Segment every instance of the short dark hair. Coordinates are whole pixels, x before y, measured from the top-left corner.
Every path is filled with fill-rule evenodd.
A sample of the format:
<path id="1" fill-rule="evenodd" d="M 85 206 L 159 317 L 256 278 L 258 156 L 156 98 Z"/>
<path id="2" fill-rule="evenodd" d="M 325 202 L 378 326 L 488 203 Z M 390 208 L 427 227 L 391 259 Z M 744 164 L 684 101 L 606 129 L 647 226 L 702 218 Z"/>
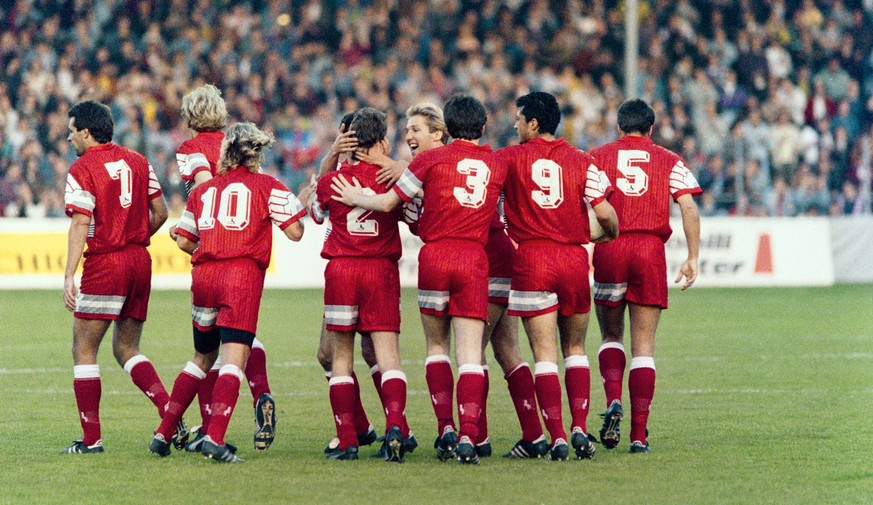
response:
<path id="1" fill-rule="evenodd" d="M 533 92 L 520 97 L 516 101 L 516 106 L 522 109 L 521 113 L 527 121 L 534 119 L 538 120 L 540 132 L 554 135 L 556 131 L 561 118 L 561 110 L 556 99 L 552 94 L 544 92 Z"/>
<path id="2" fill-rule="evenodd" d="M 114 131 L 114 123 L 111 112 L 108 106 L 98 102 L 89 100 L 78 103 L 71 108 L 68 113 L 68 117 L 73 118 L 73 126 L 79 130 L 87 129 L 96 142 L 101 144 L 110 142 L 112 140 Z"/>
<path id="3" fill-rule="evenodd" d="M 655 117 L 654 110 L 643 99 L 629 99 L 622 103 L 618 109 L 617 118 L 618 127 L 626 134 L 632 133 L 647 134 L 655 121 Z"/>
<path id="4" fill-rule="evenodd" d="M 356 112 L 346 113 L 346 114 L 342 116 L 340 123 L 341 128 L 345 126 L 344 132 L 351 130 L 350 126 Z"/>
<path id="5" fill-rule="evenodd" d="M 454 139 L 473 140 L 480 139 L 483 133 L 483 128 L 487 120 L 487 114 L 483 104 L 475 98 L 469 95 L 458 94 L 451 97 L 446 104 L 444 110 L 444 118 L 449 133 Z"/>
<path id="6" fill-rule="evenodd" d="M 387 115 L 383 112 L 377 109 L 370 107 L 365 107 L 358 110 L 355 114 L 350 124 L 349 129 L 355 131 L 355 136 L 358 140 L 358 147 L 366 149 L 371 147 L 385 138 L 387 131 Z"/>

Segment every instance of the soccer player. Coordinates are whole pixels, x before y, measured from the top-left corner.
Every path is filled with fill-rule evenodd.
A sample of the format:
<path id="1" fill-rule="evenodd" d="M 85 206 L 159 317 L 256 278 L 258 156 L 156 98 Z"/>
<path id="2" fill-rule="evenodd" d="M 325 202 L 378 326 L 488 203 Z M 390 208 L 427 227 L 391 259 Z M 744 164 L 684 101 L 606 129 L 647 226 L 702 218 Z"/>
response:
<path id="1" fill-rule="evenodd" d="M 211 406 L 212 412 L 206 434 L 200 444 L 200 452 L 217 462 L 243 462 L 223 440 L 239 394 L 240 382 L 255 338 L 265 273 L 270 261 L 272 242 L 271 224 L 278 226 L 290 240 L 299 241 L 303 233 L 302 217 L 305 211 L 299 200 L 280 182 L 268 175 L 260 173 L 263 151 L 273 143 L 273 138 L 250 123 L 239 123 L 230 127 L 223 141 L 217 175 L 200 185 L 192 192 L 176 230 L 178 247 L 192 255 L 192 313 L 195 354 L 176 379 L 165 416 L 148 448 L 152 452 L 165 457 L 170 451 L 166 438 L 174 420 L 181 417 L 197 393 L 200 384 L 216 360 L 220 345 L 223 362 L 214 386 Z"/>
<path id="2" fill-rule="evenodd" d="M 698 275 L 699 215 L 693 197 L 702 193 L 696 180 L 678 155 L 653 143 L 650 138 L 655 120 L 654 110 L 644 100 L 632 99 L 623 103 L 618 110 L 619 139 L 592 151 L 597 163 L 615 183 L 616 190 L 610 199 L 620 219 L 621 237 L 610 244 L 596 244 L 593 256 L 595 305 L 603 340 L 598 356 L 606 397 L 607 408 L 600 434 L 601 443 L 608 449 L 614 448 L 620 440 L 619 424 L 623 417 L 622 386 L 626 358 L 623 344 L 625 308 L 629 312 L 632 360 L 628 380 L 631 409 L 630 453 L 649 453 L 646 427 L 655 384 L 655 369 L 653 355 L 655 334 L 662 310 L 668 307 L 666 264 L 664 244 L 672 233 L 669 221 L 670 198 L 679 205 L 688 253 L 675 280 L 684 290 L 692 286 Z"/>
<path id="3" fill-rule="evenodd" d="M 368 336 L 372 342 L 381 376 L 380 397 L 386 414 L 385 461 L 404 462 L 405 440 L 410 434 L 405 415 L 407 379 L 400 365 L 399 350 L 400 308 L 399 260 L 402 250 L 397 222 L 404 217 L 400 208 L 388 213 L 374 212 L 346 205 L 333 199 L 332 177 L 323 177 L 319 182 L 315 200 L 309 205 L 315 222 L 323 222 L 325 215 L 329 214 L 332 230 L 325 242 L 321 256 L 329 260 L 325 273 L 325 328 L 331 347 L 332 374 L 330 380 L 330 398 L 340 444 L 328 452 L 328 459 L 352 460 L 358 457 L 358 437 L 355 426 L 355 404 L 360 399 L 352 377 L 354 337 L 356 331 Z M 356 131 L 358 151 L 380 150 L 385 155 L 390 149 L 385 138 L 387 130 L 386 114 L 373 108 L 366 107 L 356 112 L 351 123 L 351 131 Z M 360 161 L 353 152 L 350 159 L 341 164 L 340 172 L 363 183 L 366 195 L 388 192 L 387 186 L 375 182 L 378 166 Z"/>
<path id="4" fill-rule="evenodd" d="M 113 353 L 117 361 L 163 416 L 168 400 L 168 395 L 153 365 L 139 350 L 139 342 L 147 313 L 151 281 L 151 258 L 146 248 L 152 236 L 167 219 L 167 209 L 159 183 L 148 160 L 140 154 L 112 143 L 114 124 L 109 107 L 94 101 L 84 101 L 73 106 L 69 111 L 68 138 L 79 158 L 70 168 L 65 190 L 65 212 L 71 217 L 63 294 L 66 308 L 74 313 L 73 330 L 74 390 L 83 436 L 61 453 L 103 453 L 99 413 L 101 382 L 97 354 L 103 338 L 111 322 L 115 322 L 112 343 Z M 75 285 L 75 273 L 83 255 L 84 262 L 80 290 Z M 177 426 L 175 422 L 170 428 L 168 437 Z"/>
<path id="5" fill-rule="evenodd" d="M 177 164 L 189 193 L 200 184 L 209 180 L 217 174 L 220 153 L 224 134 L 222 130 L 227 126 L 227 114 L 225 102 L 220 91 L 214 85 L 204 84 L 182 97 L 181 116 L 197 135 L 182 143 L 177 152 Z M 272 396 L 267 373 L 265 349 L 261 341 L 255 338 L 245 371 L 255 410 L 256 429 L 254 435 L 254 447 L 259 450 L 267 450 L 275 439 L 276 417 L 275 401 Z M 218 359 L 213 369 L 209 370 L 198 391 L 198 399 L 202 421 L 202 425 L 191 430 L 197 432 L 186 448 L 189 452 L 199 452 L 200 444 L 209 428 L 212 392 L 222 361 Z M 171 237 L 175 240 L 175 228 L 170 228 Z"/>
<path id="6" fill-rule="evenodd" d="M 552 440 L 549 459 L 564 460 L 570 455 L 562 419 L 561 392 L 558 372 L 556 343 L 558 330 L 565 364 L 565 381 L 572 417 L 571 442 L 578 458 L 591 458 L 595 452 L 586 430 L 590 385 L 588 361 L 584 349 L 591 300 L 588 276 L 588 255 L 583 245 L 589 241 L 587 201 L 593 207 L 598 221 L 607 232 L 604 241 L 614 238 L 618 232 L 616 213 L 606 199 L 611 189 L 608 179 L 597 167 L 592 157 L 553 135 L 560 121 L 560 109 L 553 95 L 535 91 L 517 99 L 516 127 L 520 144 L 499 150 L 509 167 L 505 190 L 505 210 L 510 238 L 519 244 L 509 295 L 509 314 L 521 316 L 535 357 L 535 389 L 544 422 Z"/>
<path id="7" fill-rule="evenodd" d="M 415 157 L 391 191 L 378 195 L 365 195 L 359 184 L 351 185 L 340 173 L 334 181 L 335 197 L 348 205 L 386 212 L 423 194 L 423 212 L 418 226 L 424 245 L 419 255 L 419 304 L 424 331 L 428 342 L 446 340 L 453 328 L 455 336 L 455 354 L 459 369 L 457 400 L 459 414 L 460 436 L 446 419 L 439 419 L 439 437 L 436 442 L 437 456 L 443 460 L 455 455 L 462 464 L 477 464 L 480 460 L 475 448 L 484 382 L 482 362 L 482 338 L 487 317 L 488 291 L 488 266 L 484 248 L 491 219 L 497 208 L 497 202 L 506 174 L 505 164 L 485 145 L 479 145 L 487 118 L 484 106 L 472 96 L 455 95 L 445 105 L 445 122 L 450 135 L 455 139 L 451 144 L 422 152 Z"/>

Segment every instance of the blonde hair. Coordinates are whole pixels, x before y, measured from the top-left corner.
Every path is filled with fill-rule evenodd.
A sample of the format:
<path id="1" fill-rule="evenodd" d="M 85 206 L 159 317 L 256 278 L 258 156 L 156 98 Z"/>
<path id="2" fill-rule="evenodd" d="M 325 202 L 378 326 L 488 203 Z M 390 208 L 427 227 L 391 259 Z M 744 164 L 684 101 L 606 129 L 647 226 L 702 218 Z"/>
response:
<path id="1" fill-rule="evenodd" d="M 188 93 L 182 98 L 181 113 L 182 118 L 187 121 L 189 127 L 197 132 L 208 131 L 217 131 L 227 127 L 227 112 L 225 102 L 221 95 L 221 90 L 210 84 L 205 84 Z"/>
<path id="2" fill-rule="evenodd" d="M 218 169 L 219 174 L 223 175 L 237 166 L 245 166 L 250 172 L 258 172 L 263 161 L 263 151 L 274 143 L 274 138 L 271 134 L 261 131 L 252 123 L 246 122 L 233 124 L 228 130 L 222 143 Z"/>
<path id="3" fill-rule="evenodd" d="M 406 117 L 410 118 L 414 116 L 419 116 L 423 117 L 430 132 L 438 131 L 442 133 L 441 143 L 446 144 L 450 137 L 444 118 L 443 111 L 436 104 L 426 102 L 413 105 L 406 110 Z"/>

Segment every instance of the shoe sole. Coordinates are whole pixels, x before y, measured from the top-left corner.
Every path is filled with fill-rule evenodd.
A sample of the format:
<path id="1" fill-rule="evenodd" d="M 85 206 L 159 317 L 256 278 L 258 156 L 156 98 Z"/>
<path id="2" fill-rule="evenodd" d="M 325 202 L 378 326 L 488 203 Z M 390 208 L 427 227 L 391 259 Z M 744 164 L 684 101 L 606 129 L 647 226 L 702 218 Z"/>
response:
<path id="1" fill-rule="evenodd" d="M 390 455 L 387 461 L 391 462 L 404 463 L 403 447 L 402 440 L 397 439 L 393 439 L 388 441 L 388 450 Z"/>
<path id="2" fill-rule="evenodd" d="M 600 433 L 600 438 L 601 442 L 606 449 L 612 449 L 616 447 L 620 440 L 620 434 L 619 427 L 623 417 L 623 413 L 615 413 L 604 419 L 603 426 Z"/>
<path id="3" fill-rule="evenodd" d="M 256 422 L 258 425 L 258 429 L 255 433 L 254 438 L 254 448 L 260 452 L 266 451 L 271 445 L 275 438 L 275 402 L 271 399 L 266 399 L 259 407 L 256 417 Z M 265 408 L 269 406 L 269 409 Z"/>

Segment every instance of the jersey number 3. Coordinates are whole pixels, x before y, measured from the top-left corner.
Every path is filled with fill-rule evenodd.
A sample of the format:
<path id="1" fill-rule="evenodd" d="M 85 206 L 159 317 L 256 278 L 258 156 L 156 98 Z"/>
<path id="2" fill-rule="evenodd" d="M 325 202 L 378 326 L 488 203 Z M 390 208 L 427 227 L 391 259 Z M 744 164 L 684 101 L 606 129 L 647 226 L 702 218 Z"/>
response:
<path id="1" fill-rule="evenodd" d="M 221 191 L 217 216 L 215 212 L 216 198 L 218 191 L 215 187 L 208 188 L 201 196 L 203 207 L 196 226 L 201 230 L 214 228 L 216 220 L 221 223 L 224 228 L 230 230 L 243 230 L 250 222 L 251 192 L 244 184 L 236 182 L 230 184 Z"/>
<path id="2" fill-rule="evenodd" d="M 640 196 L 647 192 L 649 181 L 648 176 L 639 164 L 647 164 L 650 160 L 650 156 L 648 152 L 640 150 L 620 150 L 617 154 L 617 169 L 623 176 L 616 179 L 616 187 L 623 193 L 628 196 Z"/>
<path id="3" fill-rule="evenodd" d="M 461 174 L 466 176 L 465 187 L 455 187 L 453 191 L 454 196 L 461 206 L 472 208 L 479 208 L 484 204 L 487 196 L 487 186 L 490 181 L 490 170 L 484 161 L 476 159 L 462 159 L 457 166 L 457 171 Z"/>

